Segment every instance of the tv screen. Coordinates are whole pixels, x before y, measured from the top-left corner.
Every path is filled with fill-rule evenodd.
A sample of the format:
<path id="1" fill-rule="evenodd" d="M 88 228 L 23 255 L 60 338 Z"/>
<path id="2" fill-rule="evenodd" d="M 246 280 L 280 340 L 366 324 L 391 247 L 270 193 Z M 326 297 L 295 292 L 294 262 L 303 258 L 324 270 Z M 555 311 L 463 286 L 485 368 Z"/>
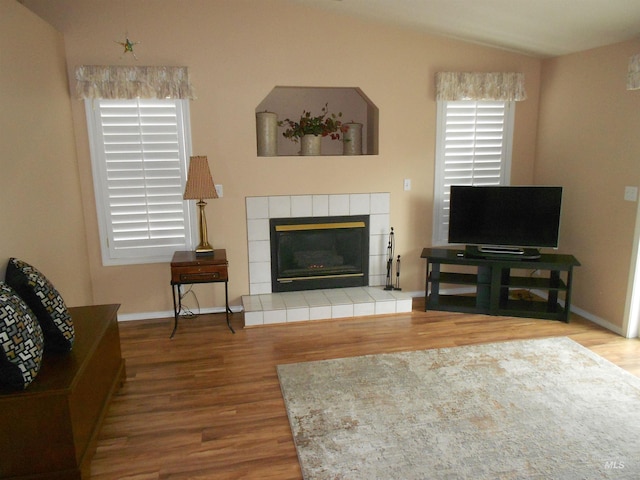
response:
<path id="1" fill-rule="evenodd" d="M 452 186 L 450 198 L 449 243 L 463 244 L 479 246 L 532 247 L 558 247 L 562 192 L 562 187 L 550 186 Z"/>

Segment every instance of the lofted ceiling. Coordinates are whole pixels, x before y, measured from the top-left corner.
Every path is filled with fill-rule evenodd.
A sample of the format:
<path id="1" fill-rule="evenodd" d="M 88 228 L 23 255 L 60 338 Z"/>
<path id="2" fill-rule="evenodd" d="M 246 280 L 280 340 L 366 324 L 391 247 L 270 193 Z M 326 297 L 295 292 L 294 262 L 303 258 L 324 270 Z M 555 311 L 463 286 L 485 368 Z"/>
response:
<path id="1" fill-rule="evenodd" d="M 429 33 L 508 50 L 542 58 L 554 57 L 633 39 L 640 39 L 640 0 L 286 0 L 310 8 L 328 10 L 340 15 L 351 16 L 410 28 Z M 68 14 L 80 0 L 17 0 L 38 14 L 61 31 L 65 31 Z"/>
<path id="2" fill-rule="evenodd" d="M 513 51 L 543 58 L 554 57 L 633 39 L 640 39 L 640 0 L 288 0 L 294 3 L 332 11 L 339 14 L 353 16 L 400 25 L 429 33 Z"/>

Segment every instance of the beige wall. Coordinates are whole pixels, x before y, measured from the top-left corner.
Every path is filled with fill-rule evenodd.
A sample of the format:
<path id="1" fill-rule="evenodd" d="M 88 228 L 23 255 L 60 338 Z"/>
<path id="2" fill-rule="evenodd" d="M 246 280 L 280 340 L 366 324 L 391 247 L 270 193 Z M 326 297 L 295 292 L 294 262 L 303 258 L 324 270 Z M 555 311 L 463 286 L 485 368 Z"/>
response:
<path id="1" fill-rule="evenodd" d="M 403 256 L 402 285 L 405 291 L 421 291 L 424 287 L 424 265 L 419 256 L 422 248 L 431 244 L 435 126 L 434 73 L 441 70 L 524 71 L 529 99 L 517 105 L 514 153 L 513 184 L 531 183 L 533 175 L 541 61 L 529 57 L 362 21 L 288 4 L 285 0 L 192 0 L 187 3 L 179 0 L 128 1 L 123 9 L 121 3 L 90 0 L 25 1 L 42 9 L 54 8 L 64 37 L 70 75 L 78 64 L 188 65 L 198 98 L 190 104 L 194 154 L 208 155 L 216 182 L 224 185 L 224 198 L 209 202 L 207 209 L 210 239 L 215 247 L 226 247 L 230 263 L 230 304 L 240 305 L 240 296 L 248 293 L 248 275 L 245 197 L 262 195 L 391 191 L 391 222 L 396 233 L 397 252 Z M 258 158 L 255 147 L 255 109 L 274 86 L 299 86 L 360 87 L 380 110 L 379 155 L 345 158 L 339 156 Z M 86 222 L 89 259 L 95 302 L 122 302 L 122 313 L 170 311 L 169 264 L 117 267 L 101 266 L 83 103 L 71 101 Z M 199 289 L 200 306 L 220 305 L 224 300 L 222 287 Z M 131 40 L 141 42 L 134 47 L 139 60 L 124 55 L 115 41 L 123 39 L 127 30 Z M 412 191 L 403 192 L 403 178 L 412 179 Z"/>
<path id="2" fill-rule="evenodd" d="M 63 35 L 14 0 L 0 0 L 0 135 L 0 278 L 4 278 L 7 261 L 10 257 L 18 257 L 33 265 L 45 274 L 57 288 L 69 306 L 92 303 L 92 282 L 89 274 L 85 230 L 69 97 Z"/>
<path id="3" fill-rule="evenodd" d="M 640 52 L 640 41 L 632 41 L 549 60 L 543 62 L 537 159 L 534 178 L 537 183 L 551 183 L 565 186 L 565 198 L 560 242 L 562 251 L 574 254 L 583 265 L 576 270 L 573 304 L 618 327 L 622 327 L 634 236 L 637 202 L 624 201 L 624 186 L 639 186 L 640 179 L 640 91 L 626 91 L 626 75 L 629 56 Z"/>
<path id="4" fill-rule="evenodd" d="M 430 245 L 435 117 L 433 74 L 439 70 L 524 71 L 529 99 L 517 105 L 512 183 L 564 184 L 565 199 L 560 251 L 575 254 L 582 264 L 576 271 L 574 305 L 622 330 L 637 203 L 623 201 L 624 186 L 639 184 L 639 93 L 625 91 L 627 57 L 640 51 L 638 40 L 545 61 L 289 5 L 285 0 L 189 1 L 169 0 L 131 1 L 123 5 L 95 0 L 25 0 L 26 4 L 46 10 L 64 36 L 69 73 L 79 64 L 189 65 L 198 95 L 191 108 L 194 153 L 209 155 L 216 181 L 225 187 L 225 198 L 210 202 L 207 209 L 213 245 L 227 248 L 231 261 L 231 304 L 239 304 L 239 296 L 249 292 L 244 202 L 245 196 L 283 194 L 391 191 L 392 223 L 397 233 L 397 250 L 404 258 L 402 283 L 405 290 L 422 290 L 424 267 L 419 257 L 421 247 Z M 2 257 L 21 256 L 42 268 L 73 302 L 120 302 L 124 313 L 167 311 L 171 306 L 167 264 L 125 267 L 101 266 L 83 104 L 73 99 L 69 116 L 61 36 L 12 0 L 1 0 L 0 96 L 3 106 L 1 194 L 4 232 L 0 240 Z M 380 110 L 380 154 L 361 158 L 258 158 L 255 153 L 254 110 L 276 85 L 360 87 Z M 126 31 L 136 44 L 137 63 L 114 42 L 123 39 Z M 199 295 L 202 306 L 221 305 L 222 291 Z M 402 179 L 412 178 L 412 192 L 402 191 Z M 75 130 L 78 165 L 72 138 Z"/>

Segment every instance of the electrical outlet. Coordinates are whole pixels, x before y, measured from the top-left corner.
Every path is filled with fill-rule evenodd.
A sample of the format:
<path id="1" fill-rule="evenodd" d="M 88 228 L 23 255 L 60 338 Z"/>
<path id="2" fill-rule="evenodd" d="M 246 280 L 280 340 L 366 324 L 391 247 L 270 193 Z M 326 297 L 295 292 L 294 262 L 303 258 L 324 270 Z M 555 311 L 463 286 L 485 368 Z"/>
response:
<path id="1" fill-rule="evenodd" d="M 411 179 L 404 179 L 404 191 L 410 191 L 411 189 Z"/>
<path id="2" fill-rule="evenodd" d="M 221 184 L 216 184 L 215 187 L 217 194 L 219 198 L 223 198 L 223 185 Z"/>

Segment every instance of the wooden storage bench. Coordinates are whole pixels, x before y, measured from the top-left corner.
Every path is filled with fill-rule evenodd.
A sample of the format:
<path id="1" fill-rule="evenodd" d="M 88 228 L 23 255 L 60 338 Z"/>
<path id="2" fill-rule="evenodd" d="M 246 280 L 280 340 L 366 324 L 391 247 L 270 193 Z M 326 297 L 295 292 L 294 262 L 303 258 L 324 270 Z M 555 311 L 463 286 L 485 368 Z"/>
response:
<path id="1" fill-rule="evenodd" d="M 97 437 L 112 397 L 125 380 L 125 365 L 121 355 L 117 313 L 119 305 L 100 305 L 70 308 L 75 330 L 75 341 L 72 351 L 67 354 L 45 354 L 41 368 L 34 382 L 23 391 L 0 394 L 0 478 L 5 479 L 77 480 L 89 477 L 91 458 L 95 451 Z"/>

